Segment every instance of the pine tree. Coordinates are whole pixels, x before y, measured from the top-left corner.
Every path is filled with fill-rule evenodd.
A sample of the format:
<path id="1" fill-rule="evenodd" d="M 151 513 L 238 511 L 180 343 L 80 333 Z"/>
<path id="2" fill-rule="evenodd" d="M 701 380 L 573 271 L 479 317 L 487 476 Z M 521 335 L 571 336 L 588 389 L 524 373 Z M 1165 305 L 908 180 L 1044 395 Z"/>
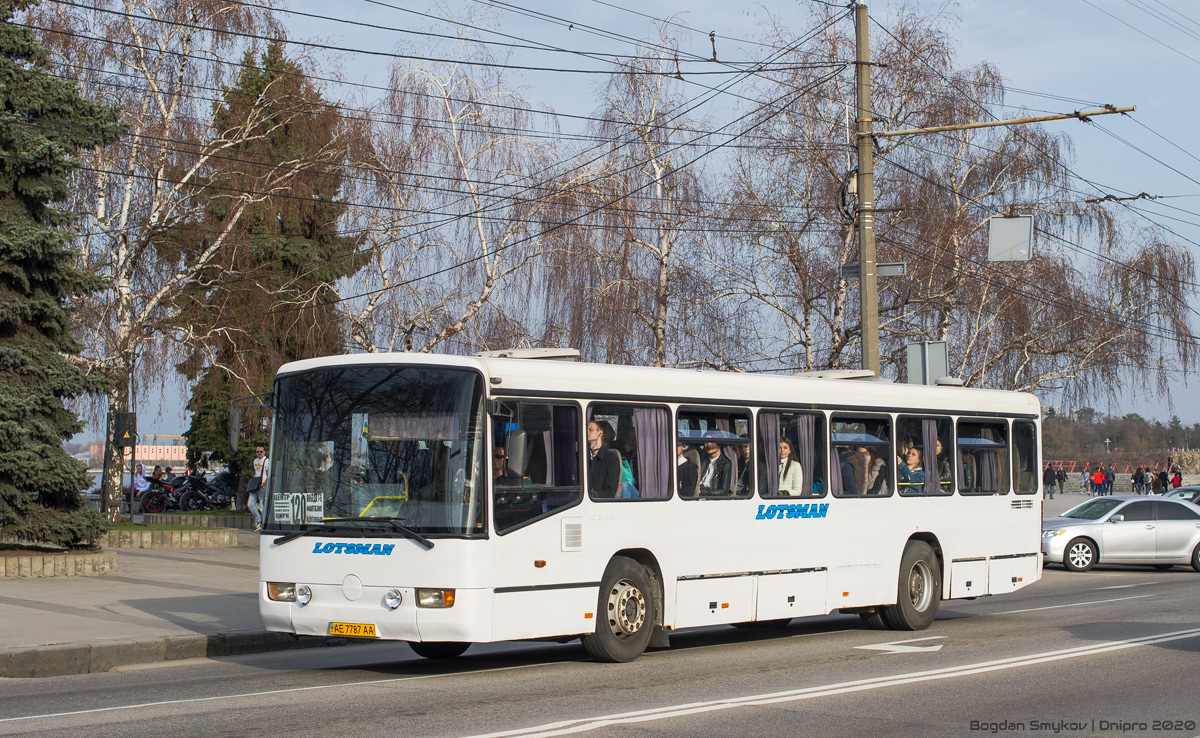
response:
<path id="1" fill-rule="evenodd" d="M 73 298 L 97 290 L 99 280 L 74 266 L 77 257 L 71 250 L 70 214 L 55 207 L 68 199 L 67 175 L 79 151 L 109 144 L 120 136 L 118 112 L 82 98 L 74 84 L 54 77 L 45 51 L 28 30 L 11 23 L 13 14 L 31 6 L 30 0 L 0 0 L 0 259 L 0 536 L 72 546 L 95 540 L 105 528 L 104 519 L 84 507 L 81 493 L 90 483 L 85 464 L 67 455 L 60 444 L 82 429 L 80 421 L 63 403 L 70 398 L 105 389 L 105 378 L 84 372 L 67 358 L 80 352 L 65 305 Z"/>
<path id="2" fill-rule="evenodd" d="M 279 192 L 252 204 L 236 224 L 236 235 L 208 269 L 205 279 L 179 296 L 180 317 L 189 332 L 206 337 L 181 368 L 191 379 L 199 378 L 188 405 L 193 420 L 186 434 L 192 464 L 205 450 L 237 469 L 246 463 L 255 443 L 266 443 L 266 425 L 247 415 L 248 441 L 238 458 L 229 457 L 226 432 L 230 398 L 269 390 L 274 371 L 284 362 L 345 351 L 345 325 L 334 307 L 333 282 L 358 270 L 364 260 L 354 252 L 362 239 L 338 235 L 337 224 L 346 207 L 337 200 L 342 180 L 340 165 L 344 150 L 336 108 L 326 102 L 296 63 L 283 56 L 280 45 L 272 42 L 257 60 L 248 52 L 237 86 L 226 91 L 214 110 L 214 128 L 227 137 L 254 135 L 226 156 L 204 181 L 203 197 L 207 198 L 204 219 L 176 231 L 185 260 L 203 251 L 228 225 L 230 192 Z"/>

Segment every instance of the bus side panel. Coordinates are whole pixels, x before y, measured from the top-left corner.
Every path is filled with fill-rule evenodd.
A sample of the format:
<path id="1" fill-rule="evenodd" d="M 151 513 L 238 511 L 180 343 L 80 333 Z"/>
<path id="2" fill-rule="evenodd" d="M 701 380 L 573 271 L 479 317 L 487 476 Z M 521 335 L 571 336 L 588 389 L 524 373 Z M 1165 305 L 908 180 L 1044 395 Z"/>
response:
<path id="1" fill-rule="evenodd" d="M 678 581 L 676 588 L 676 603 L 674 628 L 678 628 L 752 621 L 755 616 L 755 576 L 734 576 L 704 579 L 693 579 Z"/>
<path id="2" fill-rule="evenodd" d="M 494 639 L 499 641 L 586 634 L 595 631 L 597 619 L 603 617 L 604 613 L 597 613 L 598 587 L 580 587 L 576 588 L 512 592 L 497 592 L 494 597 Z"/>
<path id="3" fill-rule="evenodd" d="M 978 559 L 963 561 L 955 561 L 951 563 L 949 581 L 950 588 L 949 593 L 949 599 L 965 598 L 986 595 L 988 591 L 988 563 L 986 559 Z"/>
<path id="4" fill-rule="evenodd" d="M 989 563 L 989 594 L 1000 594 L 1014 591 L 1038 580 L 1040 573 L 1040 556 L 1035 554 L 1012 557 L 992 558 Z"/>
<path id="5" fill-rule="evenodd" d="M 831 567 L 829 573 L 828 596 L 827 604 L 830 610 L 847 607 L 861 607 L 884 604 L 895 604 L 897 595 L 896 584 L 898 564 L 894 565 L 889 561 L 876 564 L 861 564 Z"/>
<path id="6" fill-rule="evenodd" d="M 767 575 L 761 575 L 758 580 L 756 620 L 770 620 L 826 614 L 826 604 L 827 570 Z"/>

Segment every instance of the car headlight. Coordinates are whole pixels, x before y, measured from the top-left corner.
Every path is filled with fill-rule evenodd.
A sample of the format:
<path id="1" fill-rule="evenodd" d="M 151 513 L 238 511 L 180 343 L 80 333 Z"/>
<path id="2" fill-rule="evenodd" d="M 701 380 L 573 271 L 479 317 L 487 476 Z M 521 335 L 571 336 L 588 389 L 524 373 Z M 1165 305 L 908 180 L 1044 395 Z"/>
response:
<path id="1" fill-rule="evenodd" d="M 394 610 L 400 607 L 403 601 L 403 597 L 402 592 L 398 589 L 389 589 L 384 597 L 384 604 L 390 609 Z"/>
<path id="2" fill-rule="evenodd" d="M 454 606 L 455 596 L 455 589 L 416 589 L 418 607 L 425 608 L 448 608 Z"/>
<path id="3" fill-rule="evenodd" d="M 1064 534 L 1064 530 L 1058 529 L 1060 530 L 1045 530 L 1041 533 L 1043 538 L 1055 537 Z"/>
<path id="4" fill-rule="evenodd" d="M 296 601 L 296 589 L 294 583 L 267 582 L 267 592 L 269 599 L 277 601 L 292 602 Z"/>
<path id="5" fill-rule="evenodd" d="M 312 591 L 307 585 L 299 585 L 295 591 L 295 600 L 299 606 L 303 606 L 309 603 L 312 598 Z"/>

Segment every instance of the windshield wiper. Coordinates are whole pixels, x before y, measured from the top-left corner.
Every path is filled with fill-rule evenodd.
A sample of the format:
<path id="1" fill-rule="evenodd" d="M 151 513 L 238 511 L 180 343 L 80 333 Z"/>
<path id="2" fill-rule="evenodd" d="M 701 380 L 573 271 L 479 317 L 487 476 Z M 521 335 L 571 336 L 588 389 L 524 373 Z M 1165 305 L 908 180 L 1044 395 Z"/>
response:
<path id="1" fill-rule="evenodd" d="M 290 532 L 275 539 L 273 543 L 277 545 L 282 545 L 298 538 L 317 533 L 337 531 L 338 527 L 325 525 L 314 525 L 304 530 Z"/>
<path id="2" fill-rule="evenodd" d="M 407 518 L 395 517 L 370 517 L 368 518 L 325 518 L 328 520 L 363 523 L 365 527 L 371 527 L 371 523 L 386 523 L 394 530 L 413 540 L 427 550 L 434 548 L 434 543 L 419 533 L 401 523 Z"/>

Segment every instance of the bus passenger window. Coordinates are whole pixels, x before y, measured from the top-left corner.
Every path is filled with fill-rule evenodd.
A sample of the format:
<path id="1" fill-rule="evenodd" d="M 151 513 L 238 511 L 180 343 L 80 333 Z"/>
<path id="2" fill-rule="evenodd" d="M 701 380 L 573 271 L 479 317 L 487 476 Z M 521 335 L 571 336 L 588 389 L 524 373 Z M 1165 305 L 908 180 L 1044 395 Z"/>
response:
<path id="1" fill-rule="evenodd" d="M 1015 491 L 1019 494 L 1030 494 L 1035 493 L 1039 490 L 1040 477 L 1037 462 L 1037 438 L 1036 425 L 1029 421 L 1013 421 L 1013 453 L 1014 483 Z"/>
<path id="2" fill-rule="evenodd" d="M 588 409 L 588 448 L 589 494 L 594 499 L 640 500 L 669 498 L 671 494 L 671 469 L 676 459 L 670 444 L 669 409 L 664 407 L 612 404 L 591 404 Z"/>
<path id="3" fill-rule="evenodd" d="M 971 421 L 959 420 L 957 428 L 958 466 L 959 489 L 961 494 L 980 494 L 984 495 L 1007 494 L 1009 487 L 1008 429 L 1006 421 Z"/>
<path id="4" fill-rule="evenodd" d="M 826 436 L 824 415 L 809 413 L 802 414 L 761 411 L 758 416 L 759 442 L 758 451 L 759 495 L 763 497 L 823 497 L 827 489 L 827 456 L 824 451 Z"/>
<path id="5" fill-rule="evenodd" d="M 901 416 L 897 422 L 898 451 L 896 462 L 899 494 L 908 496 L 921 495 L 931 496 L 953 493 L 953 481 L 949 450 L 952 446 L 951 419 L 945 418 Z"/>
<path id="6" fill-rule="evenodd" d="M 516 401 L 501 403 L 499 412 L 492 416 L 492 474 L 496 529 L 502 533 L 528 522 L 553 513 L 578 501 L 582 492 L 579 452 L 579 409 L 575 406 Z"/>
<path id="7" fill-rule="evenodd" d="M 891 479 L 895 466 L 891 460 L 891 419 L 884 417 L 854 417 L 835 415 L 831 421 L 830 488 L 834 496 L 884 496 L 892 494 Z"/>
<path id="8" fill-rule="evenodd" d="M 751 446 L 749 412 L 714 409 L 700 409 L 688 408 L 678 411 L 676 426 L 676 469 L 679 482 L 690 479 L 692 469 L 686 464 L 695 464 L 697 480 L 694 490 L 679 489 L 680 496 L 686 498 L 734 498 L 751 496 L 756 476 L 760 476 L 765 472 L 755 468 Z"/>

